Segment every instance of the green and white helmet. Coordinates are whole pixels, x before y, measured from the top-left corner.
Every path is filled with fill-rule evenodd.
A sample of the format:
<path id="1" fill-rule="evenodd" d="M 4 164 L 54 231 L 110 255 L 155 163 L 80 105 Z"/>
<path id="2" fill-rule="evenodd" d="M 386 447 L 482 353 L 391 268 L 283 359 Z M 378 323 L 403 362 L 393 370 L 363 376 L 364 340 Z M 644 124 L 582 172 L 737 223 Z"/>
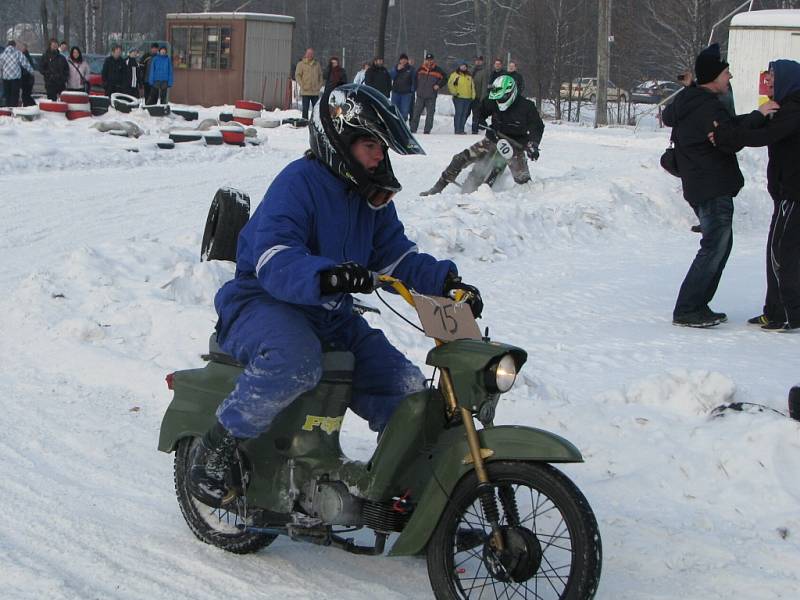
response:
<path id="1" fill-rule="evenodd" d="M 489 99 L 496 101 L 501 112 L 507 110 L 516 99 L 518 94 L 518 89 L 514 78 L 509 75 L 503 75 L 498 77 L 493 82 L 489 94 Z"/>

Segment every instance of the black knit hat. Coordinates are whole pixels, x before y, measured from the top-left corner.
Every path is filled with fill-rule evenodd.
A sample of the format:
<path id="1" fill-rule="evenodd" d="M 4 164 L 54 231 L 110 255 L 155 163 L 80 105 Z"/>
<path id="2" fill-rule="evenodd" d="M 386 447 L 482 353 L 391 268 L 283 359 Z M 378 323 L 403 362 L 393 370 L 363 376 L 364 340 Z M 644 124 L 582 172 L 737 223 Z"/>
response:
<path id="1" fill-rule="evenodd" d="M 695 72 L 697 84 L 701 85 L 709 83 L 715 80 L 729 65 L 729 64 L 721 59 L 720 47 L 718 43 L 714 43 L 702 51 L 698 56 L 695 63 Z"/>

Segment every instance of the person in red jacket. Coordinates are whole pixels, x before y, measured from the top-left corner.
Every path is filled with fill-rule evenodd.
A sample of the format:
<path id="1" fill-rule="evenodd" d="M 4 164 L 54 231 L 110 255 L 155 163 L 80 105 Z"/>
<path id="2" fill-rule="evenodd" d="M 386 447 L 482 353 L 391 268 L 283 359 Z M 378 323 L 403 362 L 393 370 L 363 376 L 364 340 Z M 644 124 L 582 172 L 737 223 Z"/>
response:
<path id="1" fill-rule="evenodd" d="M 417 71 L 416 100 L 410 123 L 412 133 L 416 133 L 419 126 L 419 122 L 423 111 L 427 112 L 423 133 L 428 134 L 432 131 L 436 101 L 440 87 L 446 84 L 446 73 L 436 65 L 433 54 L 427 54 L 424 63 Z"/>

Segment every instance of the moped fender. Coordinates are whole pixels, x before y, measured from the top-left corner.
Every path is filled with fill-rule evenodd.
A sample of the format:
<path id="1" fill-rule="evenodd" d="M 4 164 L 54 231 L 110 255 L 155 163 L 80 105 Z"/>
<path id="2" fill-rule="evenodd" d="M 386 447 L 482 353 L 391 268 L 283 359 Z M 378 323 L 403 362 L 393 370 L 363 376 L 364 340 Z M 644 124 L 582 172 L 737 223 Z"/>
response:
<path id="1" fill-rule="evenodd" d="M 474 468 L 472 463 L 465 463 L 464 459 L 468 457 L 469 451 L 463 428 L 449 429 L 442 435 L 431 456 L 429 465 L 435 475 L 429 479 L 424 489 L 415 502 L 416 506 L 409 521 L 389 552 L 391 556 L 414 555 L 423 552 L 438 522 L 457 483 Z M 567 440 L 555 434 L 539 429 L 522 426 L 498 426 L 480 430 L 481 447 L 494 452 L 486 461 L 513 460 L 530 462 L 567 463 L 584 462 L 579 450 Z"/>

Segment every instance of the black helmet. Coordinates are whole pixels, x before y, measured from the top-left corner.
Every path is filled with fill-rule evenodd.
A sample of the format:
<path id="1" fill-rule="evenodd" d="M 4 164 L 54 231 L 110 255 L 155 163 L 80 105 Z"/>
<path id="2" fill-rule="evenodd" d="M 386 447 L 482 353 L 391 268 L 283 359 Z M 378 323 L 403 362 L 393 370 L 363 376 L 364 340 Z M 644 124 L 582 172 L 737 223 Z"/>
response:
<path id="1" fill-rule="evenodd" d="M 352 184 L 359 193 L 376 206 L 381 206 L 402 189 L 393 172 L 387 151 L 390 148 L 399 154 L 425 154 L 396 109 L 382 93 L 368 85 L 356 84 L 347 84 L 324 92 L 314 109 L 309 127 L 311 149 L 313 154 L 330 168 L 334 174 Z M 367 171 L 351 154 L 351 144 L 361 137 L 376 138 L 384 147 L 384 158 L 374 172 Z"/>

